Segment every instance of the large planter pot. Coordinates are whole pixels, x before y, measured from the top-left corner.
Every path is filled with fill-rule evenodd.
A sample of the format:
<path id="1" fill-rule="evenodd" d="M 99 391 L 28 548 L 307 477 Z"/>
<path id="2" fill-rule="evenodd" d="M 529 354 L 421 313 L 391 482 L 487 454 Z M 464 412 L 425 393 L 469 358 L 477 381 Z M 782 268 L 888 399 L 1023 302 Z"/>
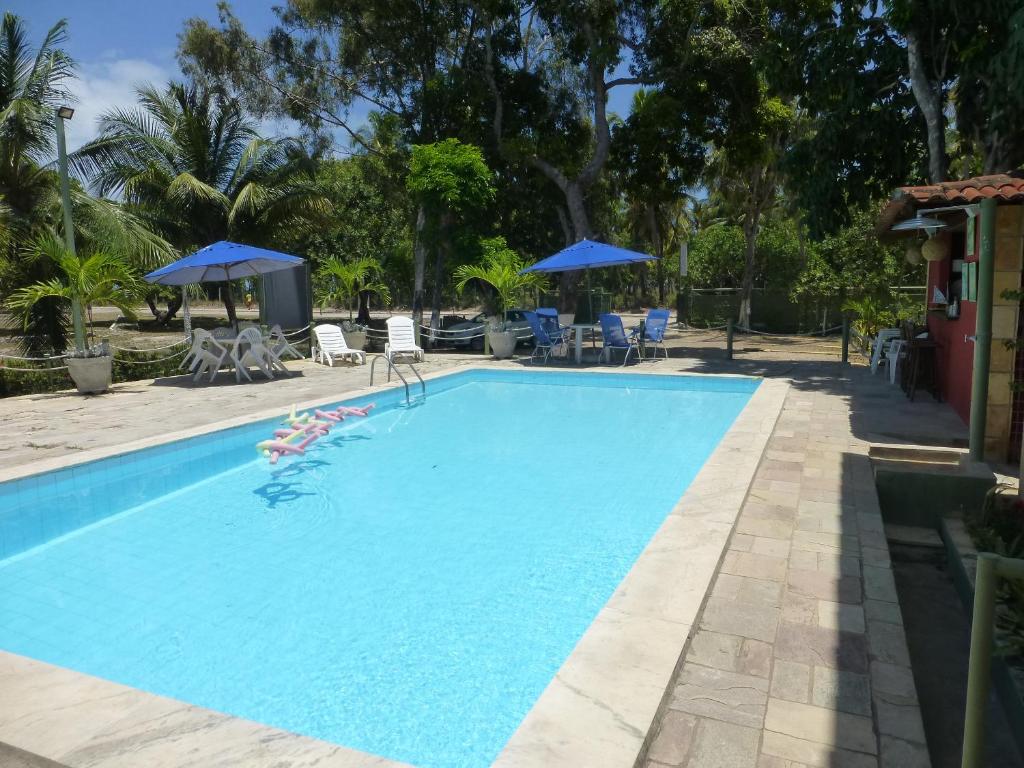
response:
<path id="1" fill-rule="evenodd" d="M 517 335 L 512 331 L 494 331 L 492 330 L 487 332 L 487 337 L 493 356 L 498 359 L 512 358 L 517 342 Z"/>
<path id="2" fill-rule="evenodd" d="M 365 331 L 345 331 L 343 334 L 349 348 L 356 350 L 362 350 L 366 347 L 367 335 Z"/>
<path id="3" fill-rule="evenodd" d="M 78 392 L 83 394 L 104 392 L 109 389 L 112 379 L 112 356 L 107 355 L 95 357 L 81 358 L 70 357 L 66 359 L 69 373 L 76 385 Z"/>

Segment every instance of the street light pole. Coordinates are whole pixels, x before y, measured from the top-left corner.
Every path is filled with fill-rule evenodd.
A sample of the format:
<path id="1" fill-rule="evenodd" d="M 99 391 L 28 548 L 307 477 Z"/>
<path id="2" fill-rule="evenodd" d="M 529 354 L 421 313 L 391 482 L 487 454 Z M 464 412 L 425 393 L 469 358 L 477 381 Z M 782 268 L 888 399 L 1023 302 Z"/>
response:
<path id="1" fill-rule="evenodd" d="M 69 107 L 63 106 L 55 109 L 55 120 L 58 156 L 58 166 L 64 223 L 64 231 L 66 246 L 72 256 L 76 255 L 74 230 L 70 195 L 64 121 L 72 118 L 74 110 Z M 76 350 L 80 352 L 86 350 L 86 340 L 82 308 L 78 298 L 72 295 L 72 316 Z"/>

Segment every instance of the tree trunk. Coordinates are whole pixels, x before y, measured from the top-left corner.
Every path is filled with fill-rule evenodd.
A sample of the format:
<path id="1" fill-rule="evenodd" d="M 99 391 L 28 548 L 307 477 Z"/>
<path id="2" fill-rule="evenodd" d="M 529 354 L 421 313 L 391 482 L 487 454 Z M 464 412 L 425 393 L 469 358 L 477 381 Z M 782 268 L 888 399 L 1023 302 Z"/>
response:
<path id="1" fill-rule="evenodd" d="M 358 307 L 356 321 L 358 325 L 368 326 L 370 322 L 370 313 L 369 302 L 371 291 L 358 291 Z"/>
<path id="2" fill-rule="evenodd" d="M 226 309 L 229 322 L 231 326 L 237 328 L 237 316 L 236 309 L 233 298 L 231 294 L 230 283 L 224 281 L 221 285 L 221 292 L 222 300 Z"/>
<path id="3" fill-rule="evenodd" d="M 432 293 L 432 300 L 430 326 L 433 337 L 440 326 L 440 316 L 443 297 L 445 256 L 450 247 L 448 231 L 448 224 L 445 222 L 443 240 L 436 249 L 435 270 Z"/>
<path id="4" fill-rule="evenodd" d="M 742 328 L 750 329 L 751 301 L 756 263 L 756 243 L 758 234 L 760 214 L 760 207 L 748 211 L 744 217 L 743 229 L 745 240 L 745 266 L 740 288 L 740 303 L 738 317 L 738 325 Z"/>
<path id="5" fill-rule="evenodd" d="M 942 84 L 931 80 L 927 74 L 919 39 L 916 30 L 910 30 L 906 33 L 909 70 L 912 92 L 925 120 L 929 155 L 929 181 L 934 184 L 947 180 L 948 170 L 945 142 Z"/>
<path id="6" fill-rule="evenodd" d="M 658 258 L 655 269 L 658 291 L 658 300 L 659 306 L 663 306 L 665 302 L 665 272 L 663 260 L 663 242 L 657 219 L 657 209 L 655 205 L 648 204 L 646 214 L 648 228 L 654 253 Z"/>
<path id="7" fill-rule="evenodd" d="M 181 292 L 175 294 L 168 300 L 166 305 L 167 307 L 166 313 L 161 323 L 162 325 L 167 326 L 176 315 L 183 304 L 183 293 L 185 289 L 183 286 Z"/>
<path id="8" fill-rule="evenodd" d="M 412 309 L 413 320 L 417 327 L 422 323 L 423 313 L 425 268 L 427 253 L 426 245 L 424 241 L 426 224 L 426 209 L 421 205 L 418 210 L 415 228 L 414 261 L 414 279 Z"/>
<path id="9" fill-rule="evenodd" d="M 584 198 L 584 190 L 577 181 L 569 181 L 563 188 L 575 243 L 593 237 Z M 574 312 L 578 295 L 578 283 L 580 276 L 580 270 L 568 272 L 561 272 L 559 280 L 559 312 Z"/>

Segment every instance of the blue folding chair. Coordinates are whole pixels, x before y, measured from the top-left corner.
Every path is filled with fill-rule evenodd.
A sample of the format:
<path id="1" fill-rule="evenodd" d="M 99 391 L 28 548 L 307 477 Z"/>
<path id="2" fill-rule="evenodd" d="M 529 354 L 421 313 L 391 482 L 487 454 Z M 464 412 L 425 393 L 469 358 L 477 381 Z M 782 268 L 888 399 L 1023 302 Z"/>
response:
<path id="1" fill-rule="evenodd" d="M 538 354 L 543 353 L 543 362 L 546 364 L 554 346 L 566 343 L 569 328 L 552 331 L 537 312 L 524 311 L 523 314 L 528 323 L 535 338 L 535 346 L 530 358 L 531 362 L 536 358 Z M 557 312 L 556 314 L 555 324 L 557 328 Z"/>
<path id="2" fill-rule="evenodd" d="M 602 358 L 611 361 L 612 349 L 622 349 L 626 350 L 622 365 L 625 366 L 628 362 L 630 356 L 635 349 L 639 360 L 639 346 L 634 334 L 627 334 L 622 322 L 621 317 L 615 314 L 606 313 L 599 316 L 603 341 Z"/>
<path id="3" fill-rule="evenodd" d="M 643 339 L 645 344 L 655 347 L 653 356 L 656 360 L 659 344 L 667 360 L 668 354 L 664 341 L 670 315 L 670 310 L 664 309 L 650 309 L 643 326 Z"/>
<path id="4" fill-rule="evenodd" d="M 537 307 L 536 313 L 542 324 L 550 333 L 554 332 L 557 333 L 561 328 L 558 317 L 558 312 L 556 308 L 543 308 Z"/>

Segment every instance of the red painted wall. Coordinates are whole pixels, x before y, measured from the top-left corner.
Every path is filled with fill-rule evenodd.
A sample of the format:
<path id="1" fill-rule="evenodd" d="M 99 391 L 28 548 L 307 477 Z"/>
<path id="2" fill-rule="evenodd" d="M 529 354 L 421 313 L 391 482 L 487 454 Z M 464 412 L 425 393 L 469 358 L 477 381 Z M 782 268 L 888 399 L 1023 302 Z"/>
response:
<path id="1" fill-rule="evenodd" d="M 960 305 L 960 316 L 956 319 L 948 319 L 943 312 L 928 312 L 927 321 L 929 330 L 939 345 L 938 352 L 940 387 L 945 399 L 967 425 L 969 420 L 973 365 L 974 343 L 964 337 L 974 335 L 976 325 L 977 302 L 962 301 Z M 948 285 L 951 263 L 949 259 L 941 262 L 928 263 L 928 281 L 927 296 L 930 303 L 935 286 L 948 297 Z M 952 252 L 957 258 L 964 258 L 964 240 L 961 235 L 954 240 Z M 975 261 L 977 257 L 972 255 L 968 260 Z"/>

